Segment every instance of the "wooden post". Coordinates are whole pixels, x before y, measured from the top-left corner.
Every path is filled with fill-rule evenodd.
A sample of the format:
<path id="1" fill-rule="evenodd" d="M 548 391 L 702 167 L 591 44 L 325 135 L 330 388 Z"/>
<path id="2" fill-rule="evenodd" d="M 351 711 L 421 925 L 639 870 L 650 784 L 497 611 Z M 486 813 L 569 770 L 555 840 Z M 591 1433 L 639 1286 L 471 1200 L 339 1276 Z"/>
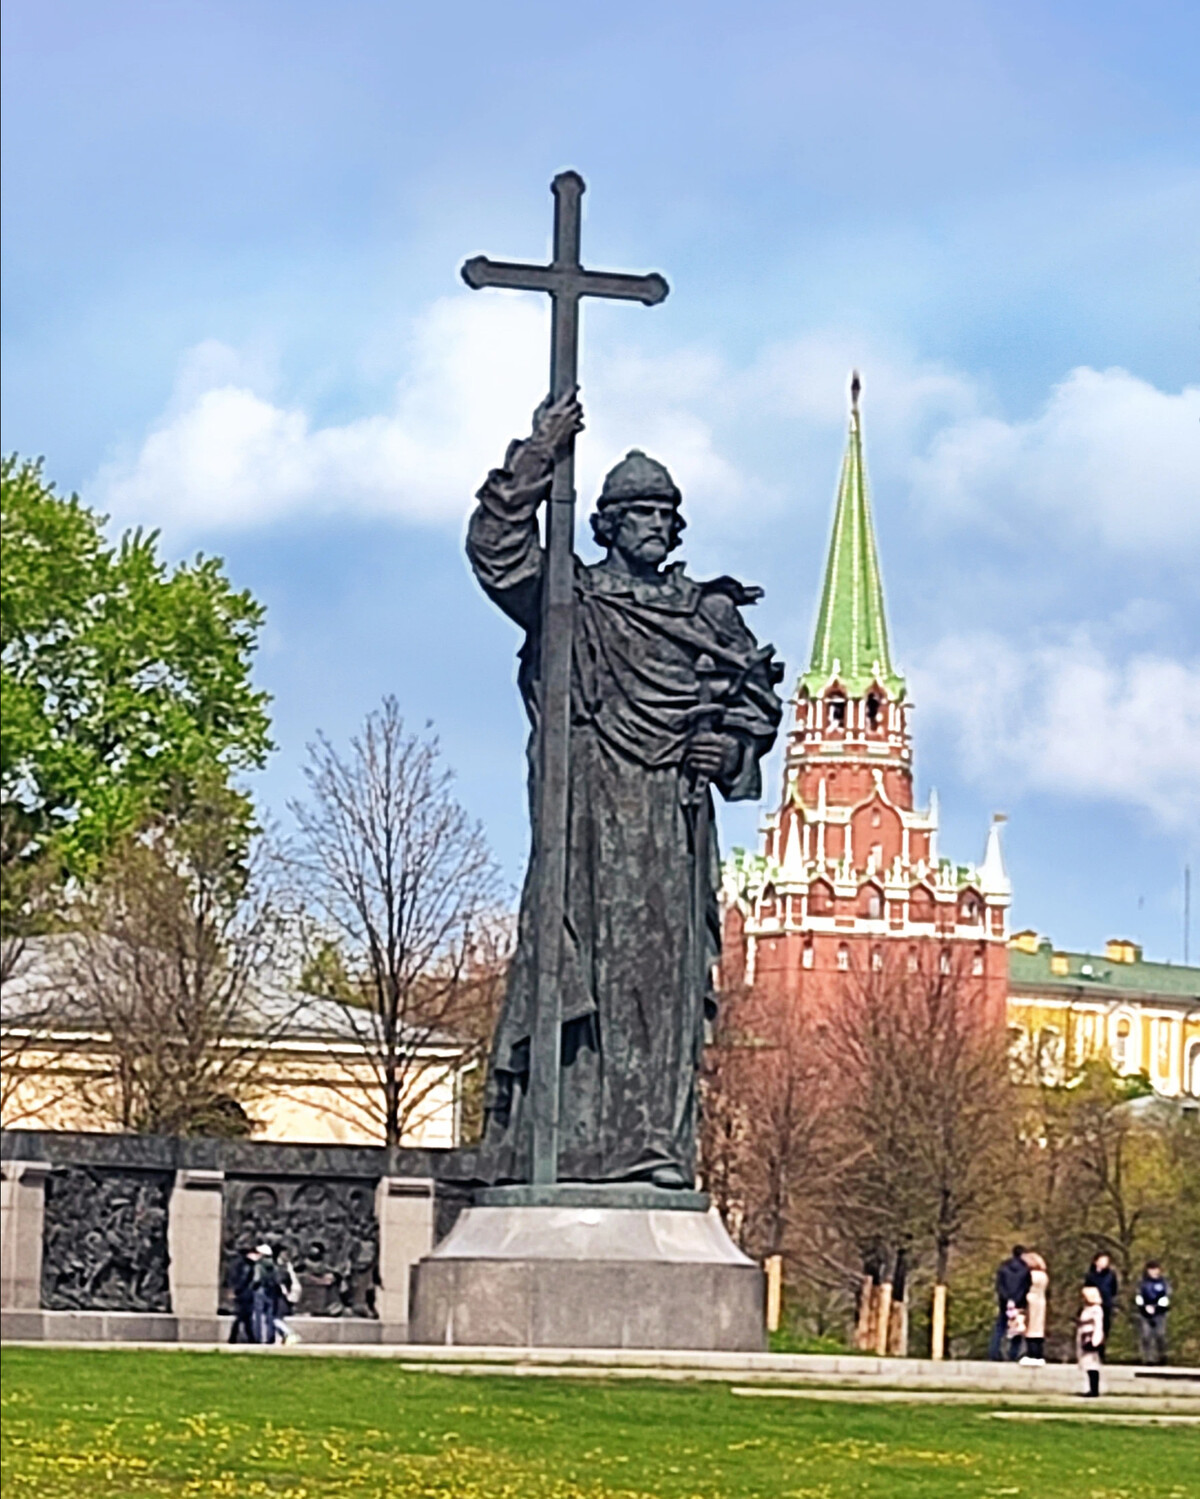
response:
<path id="1" fill-rule="evenodd" d="M 782 1293 L 782 1255 L 773 1253 L 765 1259 L 765 1266 L 767 1282 L 766 1291 L 766 1325 L 769 1333 L 778 1331 L 781 1319 Z"/>
<path id="2" fill-rule="evenodd" d="M 875 1338 L 875 1353 L 880 1356 L 887 1356 L 890 1331 L 893 1285 L 890 1279 L 886 1279 L 880 1284 L 877 1316 L 874 1330 Z"/>
<path id="3" fill-rule="evenodd" d="M 893 1287 L 893 1297 L 890 1315 L 888 1342 L 888 1354 L 900 1357 L 906 1357 L 908 1353 L 908 1313 L 907 1290 L 897 1298 Z"/>
<path id="4" fill-rule="evenodd" d="M 933 1291 L 931 1338 L 931 1360 L 942 1361 L 945 1355 L 946 1306 L 947 1290 L 945 1283 L 937 1283 Z"/>

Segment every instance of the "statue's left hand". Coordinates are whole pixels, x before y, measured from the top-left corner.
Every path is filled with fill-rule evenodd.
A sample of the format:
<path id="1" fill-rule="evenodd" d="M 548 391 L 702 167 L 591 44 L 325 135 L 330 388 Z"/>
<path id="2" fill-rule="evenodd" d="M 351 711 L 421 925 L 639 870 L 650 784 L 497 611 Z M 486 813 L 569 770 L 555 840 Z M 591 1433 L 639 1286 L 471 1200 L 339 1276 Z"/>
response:
<path id="1" fill-rule="evenodd" d="M 694 776 L 712 780 L 719 779 L 733 772 L 737 764 L 739 749 L 738 741 L 730 735 L 706 730 L 696 734 L 690 739 L 684 753 L 684 768 Z"/>

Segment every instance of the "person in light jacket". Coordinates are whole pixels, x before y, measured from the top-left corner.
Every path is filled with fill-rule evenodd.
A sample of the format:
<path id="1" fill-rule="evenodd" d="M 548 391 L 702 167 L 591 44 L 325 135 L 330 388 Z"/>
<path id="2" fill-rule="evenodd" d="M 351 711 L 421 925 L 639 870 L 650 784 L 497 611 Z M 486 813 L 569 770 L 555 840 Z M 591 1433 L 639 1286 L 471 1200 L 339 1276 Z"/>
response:
<path id="1" fill-rule="evenodd" d="M 1078 1365 L 1087 1377 L 1087 1396 L 1094 1398 L 1100 1395 L 1100 1374 L 1105 1336 L 1104 1313 L 1100 1291 L 1094 1286 L 1085 1286 L 1082 1291 L 1083 1306 L 1078 1319 L 1076 1331 L 1076 1348 Z"/>
<path id="2" fill-rule="evenodd" d="M 1026 1317 L 1025 1353 L 1020 1362 L 1026 1365 L 1041 1366 L 1045 1364 L 1045 1339 L 1049 1277 L 1046 1262 L 1040 1254 L 1032 1250 L 1024 1252 L 1023 1258 L 1030 1271 L 1030 1286 L 1027 1294 Z"/>
<path id="3" fill-rule="evenodd" d="M 280 1246 L 275 1256 L 276 1278 L 276 1295 L 274 1319 L 274 1329 L 277 1340 L 289 1345 L 301 1342 L 300 1336 L 291 1326 L 288 1320 L 294 1313 L 300 1300 L 303 1288 L 286 1246 Z"/>

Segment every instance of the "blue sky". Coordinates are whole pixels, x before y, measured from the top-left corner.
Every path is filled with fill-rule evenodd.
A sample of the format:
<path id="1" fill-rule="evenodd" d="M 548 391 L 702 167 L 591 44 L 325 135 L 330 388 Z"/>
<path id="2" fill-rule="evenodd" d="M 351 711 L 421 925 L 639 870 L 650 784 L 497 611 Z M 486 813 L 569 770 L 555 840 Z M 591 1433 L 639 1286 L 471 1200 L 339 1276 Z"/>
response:
<path id="1" fill-rule="evenodd" d="M 484 820 L 514 881 L 524 858 L 523 725 L 513 683 L 514 631 L 477 594 L 460 555 L 470 494 L 543 392 L 547 319 L 536 298 L 466 292 L 456 274 L 467 254 L 540 258 L 550 229 L 549 177 L 571 164 L 589 179 L 584 256 L 593 265 L 664 271 L 673 290 L 663 307 L 589 306 L 584 325 L 581 500 L 625 447 L 641 445 L 670 464 L 684 488 L 693 569 L 734 571 L 768 589 L 753 623 L 797 672 L 807 652 L 844 433 L 848 370 L 863 371 L 865 432 L 895 651 L 913 686 L 919 794 L 939 788 L 947 853 L 978 858 L 991 811 L 1006 810 L 1015 919 L 1076 947 L 1130 934 L 1157 957 L 1181 958 L 1181 867 L 1200 869 L 1200 103 L 1200 10 L 1192 3 L 637 4 L 420 6 L 364 0 L 8 2 L 4 62 L 4 449 L 45 455 L 50 475 L 126 524 L 159 526 L 170 554 L 215 550 L 270 609 L 258 676 L 274 695 L 278 751 L 257 790 L 276 812 L 298 790 L 305 743 L 319 726 L 340 740 L 391 690 L 415 725 L 435 723 L 467 804 Z M 755 809 L 724 809 L 725 842 L 754 842 Z"/>

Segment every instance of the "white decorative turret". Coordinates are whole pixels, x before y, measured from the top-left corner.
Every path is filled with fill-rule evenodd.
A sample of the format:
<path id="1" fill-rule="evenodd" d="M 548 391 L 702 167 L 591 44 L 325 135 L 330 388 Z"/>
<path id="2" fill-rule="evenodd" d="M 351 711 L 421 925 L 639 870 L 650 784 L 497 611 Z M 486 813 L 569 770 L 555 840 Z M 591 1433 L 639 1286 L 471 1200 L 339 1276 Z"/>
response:
<path id="1" fill-rule="evenodd" d="M 1005 868 L 1001 841 L 1000 828 L 1006 820 L 1005 814 L 994 814 L 988 834 L 985 855 L 978 872 L 981 892 L 985 895 L 1011 895 L 1011 884 Z"/>

